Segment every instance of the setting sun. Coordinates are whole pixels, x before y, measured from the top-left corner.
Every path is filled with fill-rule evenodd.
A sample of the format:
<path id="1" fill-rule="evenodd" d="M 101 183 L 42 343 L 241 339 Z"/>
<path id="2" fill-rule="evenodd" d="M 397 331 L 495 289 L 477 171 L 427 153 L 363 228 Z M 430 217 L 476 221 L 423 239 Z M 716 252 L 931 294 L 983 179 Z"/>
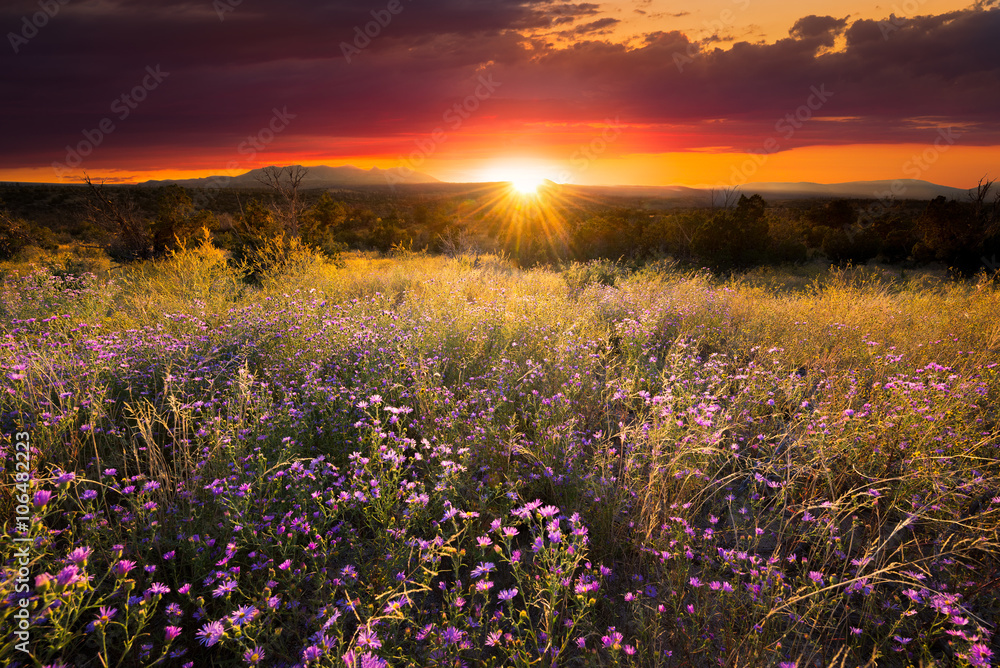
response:
<path id="1" fill-rule="evenodd" d="M 538 194 L 538 190 L 542 183 L 543 179 L 531 176 L 524 176 L 510 181 L 512 188 L 519 194 L 523 196 L 530 196 Z"/>

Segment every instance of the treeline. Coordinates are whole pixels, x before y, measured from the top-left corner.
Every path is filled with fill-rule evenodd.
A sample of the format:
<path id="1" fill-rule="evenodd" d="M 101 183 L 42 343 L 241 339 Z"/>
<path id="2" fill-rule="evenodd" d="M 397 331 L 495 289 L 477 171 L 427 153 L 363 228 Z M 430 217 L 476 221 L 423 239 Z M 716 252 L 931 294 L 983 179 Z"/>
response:
<path id="1" fill-rule="evenodd" d="M 8 186 L 1 192 L 8 206 L 0 206 L 0 259 L 12 258 L 29 246 L 48 248 L 72 242 L 101 246 L 114 261 L 125 262 L 162 256 L 207 230 L 214 244 L 230 252 L 234 261 L 260 262 L 265 247 L 273 260 L 274 249 L 293 244 L 305 245 L 332 257 L 350 249 L 388 251 L 396 247 L 442 253 L 503 252 L 522 265 L 596 259 L 645 261 L 667 257 L 724 272 L 771 264 L 796 263 L 818 258 L 836 264 L 878 261 L 913 264 L 942 263 L 958 276 L 970 276 L 982 270 L 996 273 L 1000 248 L 1000 193 L 985 179 L 966 202 L 939 198 L 929 202 L 848 200 L 767 203 L 760 195 L 730 197 L 724 205 L 708 208 L 648 209 L 562 197 L 559 192 L 543 192 L 537 199 L 513 197 L 496 186 L 463 193 L 359 191 L 301 191 L 305 170 L 269 168 L 258 191 L 108 186 L 89 182 L 81 186 Z"/>

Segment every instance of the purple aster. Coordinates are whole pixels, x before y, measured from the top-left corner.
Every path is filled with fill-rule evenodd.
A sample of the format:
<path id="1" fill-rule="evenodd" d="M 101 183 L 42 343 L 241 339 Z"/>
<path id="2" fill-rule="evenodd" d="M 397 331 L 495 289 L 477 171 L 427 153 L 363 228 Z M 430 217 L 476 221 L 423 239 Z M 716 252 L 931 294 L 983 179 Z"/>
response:
<path id="1" fill-rule="evenodd" d="M 52 492 L 45 490 L 40 490 L 34 493 L 33 502 L 35 508 L 39 509 L 43 507 L 48 503 L 52 496 Z"/>
<path id="2" fill-rule="evenodd" d="M 987 667 L 991 665 L 990 658 L 994 652 L 982 643 L 975 643 L 971 645 L 968 655 L 961 655 L 969 661 L 970 665 L 977 668 L 982 667 Z"/>
<path id="3" fill-rule="evenodd" d="M 175 639 L 181 634 L 183 628 L 176 626 L 167 626 L 164 631 L 165 637 L 165 641 L 168 643 L 172 642 Z"/>
<path id="4" fill-rule="evenodd" d="M 120 560 L 113 565 L 112 571 L 118 578 L 124 577 L 136 566 L 136 562 L 129 560 Z"/>
<path id="5" fill-rule="evenodd" d="M 80 580 L 79 571 L 78 567 L 74 564 L 67 566 L 60 571 L 56 578 L 57 585 L 61 587 L 67 587 L 74 584 Z"/>
<path id="6" fill-rule="evenodd" d="M 540 508 L 538 511 L 541 516 L 545 518 L 553 517 L 559 513 L 559 508 L 550 505 Z"/>
<path id="7" fill-rule="evenodd" d="M 95 622 L 95 626 L 103 626 L 109 623 L 117 613 L 117 609 L 113 608 L 109 608 L 105 606 L 101 606 L 98 611 L 98 615 Z"/>
<path id="8" fill-rule="evenodd" d="M 495 564 L 491 562 L 480 562 L 475 569 L 471 572 L 471 578 L 477 578 L 481 577 L 486 574 L 492 572 L 495 568 Z"/>
<path id="9" fill-rule="evenodd" d="M 376 649 L 380 648 L 382 644 L 376 632 L 368 628 L 364 628 L 359 631 L 356 643 L 358 647 Z"/>
<path id="10" fill-rule="evenodd" d="M 71 552 L 68 556 L 69 561 L 78 565 L 85 566 L 88 558 L 93 551 L 91 547 L 78 547 Z"/>
<path id="11" fill-rule="evenodd" d="M 444 630 L 441 637 L 445 644 L 449 645 L 460 642 L 464 634 L 463 632 L 458 630 L 454 626 L 450 626 Z"/>
<path id="12" fill-rule="evenodd" d="M 196 634 L 200 643 L 208 647 L 215 646 L 225 633 L 225 629 L 221 622 L 217 621 L 206 623 Z"/>
<path id="13" fill-rule="evenodd" d="M 171 591 L 169 587 L 159 582 L 155 582 L 148 588 L 146 593 L 152 595 L 162 595 L 167 594 Z"/>
<path id="14" fill-rule="evenodd" d="M 621 643 L 623 639 L 623 635 L 616 631 L 614 627 L 610 627 L 608 635 L 602 636 L 602 643 L 605 648 L 616 649 L 616 650 L 621 648 Z"/>
<path id="15" fill-rule="evenodd" d="M 509 601 L 516 597 L 519 592 L 517 588 L 500 591 L 498 595 L 499 600 L 504 601 Z"/>
<path id="16" fill-rule="evenodd" d="M 233 625 L 238 626 L 251 621 L 257 616 L 257 610 L 255 607 L 245 605 L 238 608 L 231 614 L 229 618 Z"/>
<path id="17" fill-rule="evenodd" d="M 213 597 L 218 598 L 229 594 L 236 590 L 237 586 L 237 582 L 233 580 L 229 580 L 218 586 L 213 592 Z"/>
<path id="18" fill-rule="evenodd" d="M 244 661 L 249 665 L 254 666 L 258 664 L 265 656 L 263 649 L 258 646 L 256 646 L 251 649 L 244 652 L 243 657 Z"/>

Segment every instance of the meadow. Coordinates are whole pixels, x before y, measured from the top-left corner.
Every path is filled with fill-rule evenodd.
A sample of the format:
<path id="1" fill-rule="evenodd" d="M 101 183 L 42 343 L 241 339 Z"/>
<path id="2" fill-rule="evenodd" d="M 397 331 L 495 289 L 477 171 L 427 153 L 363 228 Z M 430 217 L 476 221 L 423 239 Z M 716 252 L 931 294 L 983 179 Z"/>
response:
<path id="1" fill-rule="evenodd" d="M 987 666 L 1000 652 L 994 623 L 1000 611 L 1000 295 L 995 284 L 875 268 L 763 270 L 727 279 L 661 262 L 629 270 L 608 261 L 523 269 L 496 255 L 346 254 L 335 263 L 300 248 L 250 279 L 206 241 L 160 259 L 94 273 L 40 265 L 4 265 L 0 290 L 0 457 L 4 459 L 0 664 L 14 666 L 839 666 Z"/>

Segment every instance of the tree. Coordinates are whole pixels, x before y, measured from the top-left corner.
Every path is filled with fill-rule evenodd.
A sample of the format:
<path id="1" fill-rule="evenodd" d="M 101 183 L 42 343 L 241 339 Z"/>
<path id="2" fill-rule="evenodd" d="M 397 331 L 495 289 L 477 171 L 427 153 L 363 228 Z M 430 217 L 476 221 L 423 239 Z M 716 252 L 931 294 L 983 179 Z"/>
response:
<path id="1" fill-rule="evenodd" d="M 129 192 L 123 189 L 116 192 L 108 191 L 103 182 L 95 185 L 89 176 L 85 176 L 85 182 L 88 187 L 88 220 L 107 234 L 106 253 L 116 261 L 125 262 L 151 258 L 154 254 L 154 247 L 150 224 Z"/>
<path id="2" fill-rule="evenodd" d="M 214 215 L 209 211 L 196 211 L 190 197 L 185 189 L 177 185 L 170 185 L 160 189 L 157 201 L 157 216 L 152 225 L 154 250 L 158 255 L 177 247 L 178 243 L 182 243 L 192 238 L 203 228 L 213 229 L 217 223 Z"/>
<path id="3" fill-rule="evenodd" d="M 972 276 L 984 266 L 983 258 L 989 257 L 1000 250 L 1000 194 L 990 197 L 995 182 L 983 178 L 968 201 L 949 200 L 940 196 L 929 202 L 919 222 L 919 228 L 922 238 L 914 248 L 915 257 L 936 259 L 946 264 L 954 275 L 964 277 Z"/>
<path id="4" fill-rule="evenodd" d="M 281 214 L 283 226 L 288 233 L 293 236 L 299 236 L 299 190 L 302 182 L 308 174 L 308 169 L 297 165 L 280 168 L 275 166 L 265 167 L 257 178 L 258 182 L 276 192 L 285 203 L 285 209 Z"/>
<path id="5" fill-rule="evenodd" d="M 697 230 L 692 240 L 692 250 L 708 265 L 717 270 L 728 270 L 753 266 L 765 262 L 771 242 L 769 234 L 769 225 L 766 215 L 766 201 L 758 194 L 748 197 L 741 195 L 734 209 L 719 212 Z"/>
<path id="6" fill-rule="evenodd" d="M 49 229 L 35 225 L 19 217 L 15 217 L 5 208 L 0 208 L 0 260 L 7 260 L 12 258 L 28 246 L 37 246 L 49 249 L 56 249 L 58 245 Z"/>
<path id="7" fill-rule="evenodd" d="M 316 203 L 299 217 L 299 230 L 303 243 L 318 249 L 329 256 L 334 256 L 343 250 L 344 246 L 339 237 L 347 217 L 347 212 L 342 203 L 334 199 L 328 192 L 324 192 Z"/>

